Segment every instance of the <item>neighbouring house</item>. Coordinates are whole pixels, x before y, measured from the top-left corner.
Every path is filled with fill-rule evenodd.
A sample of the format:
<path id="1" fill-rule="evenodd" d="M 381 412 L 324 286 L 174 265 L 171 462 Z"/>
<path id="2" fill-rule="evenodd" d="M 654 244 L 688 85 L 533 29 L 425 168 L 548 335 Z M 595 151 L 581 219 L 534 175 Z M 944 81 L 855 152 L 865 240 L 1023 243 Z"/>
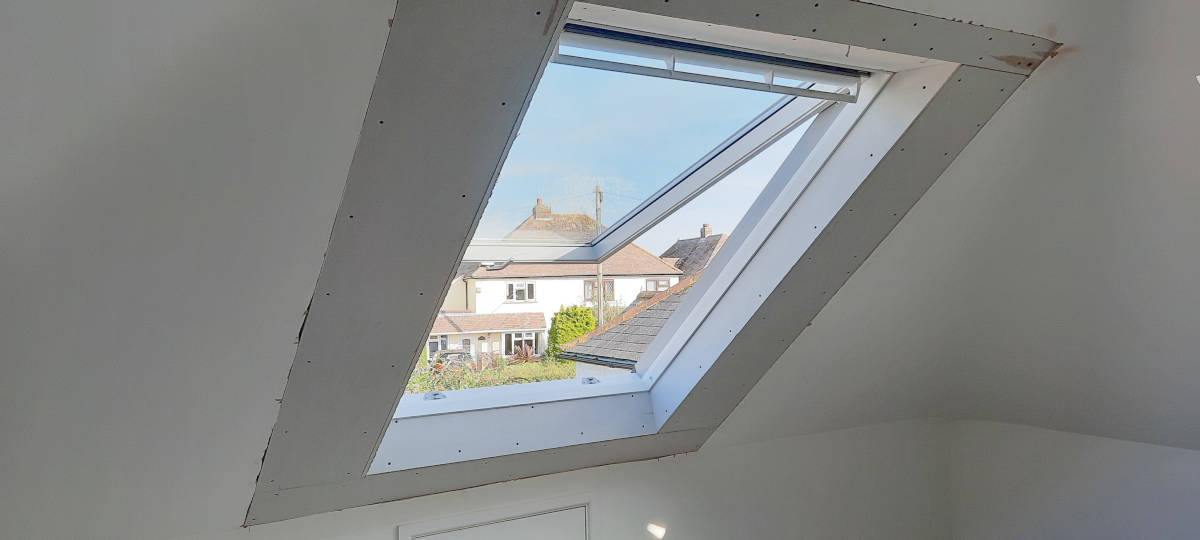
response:
<path id="1" fill-rule="evenodd" d="M 558 354 L 559 358 L 577 361 L 576 372 L 578 377 L 595 376 L 633 371 L 646 348 L 656 336 L 700 275 L 696 274 L 685 278 L 667 290 L 658 293 L 625 311 L 615 319 L 592 331 L 562 346 L 563 352 Z"/>
<path id="2" fill-rule="evenodd" d="M 524 312 L 539 312 L 545 314 L 547 322 L 560 307 L 568 305 L 596 305 L 600 289 L 597 285 L 597 263 L 512 263 L 493 267 L 481 266 L 463 279 L 474 286 L 474 311 L 481 313 Z M 603 263 L 603 300 L 623 307 L 632 302 L 641 292 L 665 290 L 675 284 L 682 272 L 636 244 L 630 244 L 616 252 Z"/>
<path id="3" fill-rule="evenodd" d="M 704 223 L 700 229 L 698 237 L 679 239 L 660 255 L 660 259 L 682 271 L 681 278 L 700 274 L 709 264 L 728 239 L 728 233 L 713 234 L 710 224 Z M 639 295 L 629 307 L 635 306 L 653 296 L 662 289 L 648 289 Z"/>
<path id="4" fill-rule="evenodd" d="M 655 337 L 728 238 L 727 234 L 713 234 L 710 224 L 702 224 L 699 237 L 678 240 L 661 255 L 660 259 L 673 265 L 684 274 L 677 283 L 665 290 L 642 292 L 636 301 L 616 318 L 587 334 L 562 346 L 564 352 L 558 357 L 577 361 L 577 375 L 581 377 L 633 371 L 646 348 Z"/>
<path id="5" fill-rule="evenodd" d="M 471 263 L 465 262 L 460 264 L 451 281 L 451 285 L 443 302 L 442 311 L 452 313 L 457 312 L 466 313 L 475 311 L 474 300 L 476 296 L 468 290 L 468 282 L 464 279 L 480 267 L 479 263 Z"/>
<path id="6" fill-rule="evenodd" d="M 433 357 L 438 351 L 451 350 L 470 352 L 476 359 L 483 353 L 506 356 L 513 354 L 515 349 L 524 345 L 537 352 L 544 348 L 547 325 L 541 313 L 464 313 L 442 312 L 437 315 L 427 345 L 429 353 Z"/>
<path id="7" fill-rule="evenodd" d="M 506 240 L 529 242 L 548 242 L 587 243 L 604 230 L 591 215 L 577 213 L 567 214 L 555 214 L 542 198 L 537 198 L 531 215 L 505 236 Z"/>
<path id="8" fill-rule="evenodd" d="M 728 238 L 727 234 L 713 234 L 711 226 L 707 222 L 701 226 L 699 237 L 677 240 L 673 245 L 661 254 L 662 259 L 669 262 L 688 276 L 700 273 L 707 267 L 717 252 L 724 244 Z"/>
<path id="9" fill-rule="evenodd" d="M 519 336 L 540 354 L 546 345 L 546 332 L 553 316 L 562 306 L 575 305 L 596 306 L 602 296 L 604 304 L 622 309 L 632 304 L 644 293 L 654 294 L 668 289 L 677 283 L 684 272 L 675 266 L 675 261 L 665 261 L 636 244 L 629 244 L 606 259 L 601 267 L 594 263 L 504 263 L 492 265 L 465 263 L 460 266 L 452 282 L 429 340 L 430 352 L 449 349 L 464 349 L 476 354 L 483 352 L 505 355 L 511 354 L 510 341 Z M 591 226 L 594 235 L 595 220 L 583 214 L 553 214 L 542 199 L 538 199 L 531 215 L 512 234 L 527 232 L 546 238 L 558 228 L 564 235 L 583 235 Z M 496 346 L 495 335 L 482 338 L 483 334 L 474 330 L 455 332 L 449 330 L 451 321 L 470 321 L 474 318 L 506 314 L 520 314 L 540 317 L 541 323 L 534 324 L 532 317 L 518 321 L 507 319 L 491 319 L 493 325 L 504 323 L 503 327 L 493 328 L 500 337 L 500 345 Z M 597 276 L 602 267 L 603 284 L 597 283 Z"/>

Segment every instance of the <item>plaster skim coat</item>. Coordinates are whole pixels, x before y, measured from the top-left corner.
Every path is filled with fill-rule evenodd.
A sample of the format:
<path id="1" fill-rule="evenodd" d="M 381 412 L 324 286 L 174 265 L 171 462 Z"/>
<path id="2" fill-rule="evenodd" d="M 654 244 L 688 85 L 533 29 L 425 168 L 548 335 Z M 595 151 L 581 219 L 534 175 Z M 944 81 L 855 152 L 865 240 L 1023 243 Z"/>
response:
<path id="1" fill-rule="evenodd" d="M 0 362 L 0 538 L 393 538 L 395 523 L 437 510 L 462 511 L 592 488 L 615 472 L 607 497 L 628 498 L 635 476 L 656 482 L 645 514 L 596 522 L 596 538 L 638 538 L 622 526 L 657 513 L 695 521 L 669 525 L 693 538 L 726 538 L 736 522 L 778 535 L 938 538 L 1195 537 L 1197 452 L 1001 424 L 912 422 L 809 435 L 832 428 L 927 416 L 998 420 L 1150 443 L 1197 449 L 1197 294 L 1192 271 L 1200 262 L 1194 146 L 1200 135 L 1196 22 L 1200 7 L 1192 2 L 888 0 L 890 6 L 1051 37 L 1067 46 L 1026 81 L 697 455 L 576 472 L 239 530 L 294 350 L 294 339 L 320 264 L 393 9 L 387 2 L 106 2 L 7 2 L 0 13 Z M 720 514 L 730 469 L 772 483 L 780 470 L 793 472 L 785 500 L 757 499 L 758 484 L 733 484 L 752 504 L 741 514 Z M 833 488 L 868 497 L 864 507 L 819 506 Z M 868 525 L 869 515 L 898 518 L 926 507 L 928 522 Z M 686 462 L 713 472 L 715 482 L 685 480 Z M 802 512 L 808 503 L 831 512 Z"/>

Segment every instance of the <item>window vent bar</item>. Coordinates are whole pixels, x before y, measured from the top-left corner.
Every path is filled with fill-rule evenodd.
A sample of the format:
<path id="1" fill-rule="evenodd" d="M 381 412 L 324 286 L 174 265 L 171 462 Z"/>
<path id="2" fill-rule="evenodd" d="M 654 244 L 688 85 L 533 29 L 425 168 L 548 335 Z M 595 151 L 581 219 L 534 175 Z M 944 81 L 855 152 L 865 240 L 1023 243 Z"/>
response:
<path id="1" fill-rule="evenodd" d="M 622 31 L 568 22 L 559 40 L 558 48 L 550 60 L 555 63 L 656 77 L 848 102 L 856 101 L 861 81 L 870 73 L 859 70 L 785 57 Z"/>

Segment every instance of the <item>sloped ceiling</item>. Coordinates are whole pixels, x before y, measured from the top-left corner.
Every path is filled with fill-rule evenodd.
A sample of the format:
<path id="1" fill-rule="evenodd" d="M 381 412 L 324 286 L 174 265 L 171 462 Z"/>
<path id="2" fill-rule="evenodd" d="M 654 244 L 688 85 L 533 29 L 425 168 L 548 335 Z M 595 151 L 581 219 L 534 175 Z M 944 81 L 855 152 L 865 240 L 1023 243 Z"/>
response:
<path id="1" fill-rule="evenodd" d="M 0 343 L 0 538 L 167 538 L 210 529 L 232 529 L 243 519 L 294 352 L 297 332 L 316 279 L 394 9 L 394 0 L 344 2 L 107 0 L 103 2 L 5 2 L 0 9 Z"/>
<path id="2" fill-rule="evenodd" d="M 295 347 L 296 333 L 316 277 L 393 10 L 388 2 L 164 2 L 109 0 L 102 2 L 21 2 L 0 8 L 0 438 L 0 537 L 162 538 L 235 527 L 244 515 Z M 1200 449 L 1200 361 L 1200 288 L 1195 285 L 1200 259 L 1200 186 L 1195 157 L 1200 128 L 1198 4 L 1185 0 L 1138 2 L 1071 0 L 888 0 L 887 5 L 1055 38 L 1067 47 L 1026 82 L 721 428 L 712 443 L 737 442 L 899 418 L 927 416 L 993 419 Z"/>
<path id="3" fill-rule="evenodd" d="M 1042 35 L 1064 43 L 1061 55 L 1044 63 L 997 114 L 751 393 L 716 435 L 724 440 L 803 432 L 911 416 L 992 419 L 1161 444 L 1199 448 L 1200 332 L 1200 211 L 1200 170 L 1195 153 L 1200 136 L 1200 65 L 1193 54 L 1200 42 L 1191 24 L 1200 19 L 1200 4 L 1181 0 L 1142 3 L 1026 0 L 1018 2 L 893 1 L 888 5 Z"/>

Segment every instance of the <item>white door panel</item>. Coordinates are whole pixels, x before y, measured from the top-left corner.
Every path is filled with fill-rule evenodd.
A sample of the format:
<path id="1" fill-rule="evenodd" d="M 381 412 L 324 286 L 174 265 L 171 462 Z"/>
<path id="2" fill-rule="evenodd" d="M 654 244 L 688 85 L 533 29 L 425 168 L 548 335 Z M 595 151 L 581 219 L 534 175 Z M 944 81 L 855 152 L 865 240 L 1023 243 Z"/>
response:
<path id="1" fill-rule="evenodd" d="M 584 507 L 576 507 L 518 518 L 465 527 L 448 531 L 414 536 L 409 538 L 424 540 L 586 540 L 586 513 Z"/>

